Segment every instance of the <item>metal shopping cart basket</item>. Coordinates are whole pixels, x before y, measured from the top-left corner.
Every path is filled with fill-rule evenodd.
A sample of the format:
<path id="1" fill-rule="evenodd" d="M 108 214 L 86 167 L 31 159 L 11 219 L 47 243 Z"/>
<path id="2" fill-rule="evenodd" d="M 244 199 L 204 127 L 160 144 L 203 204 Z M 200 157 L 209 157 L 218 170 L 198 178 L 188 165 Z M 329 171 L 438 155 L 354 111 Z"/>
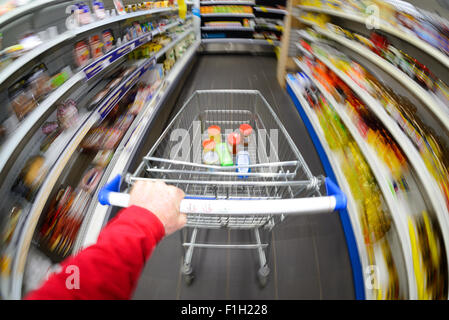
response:
<path id="1" fill-rule="evenodd" d="M 188 233 L 191 241 L 183 243 L 185 259 L 181 270 L 188 285 L 193 280 L 192 258 L 195 247 L 206 248 L 218 248 L 257 249 L 260 262 L 258 278 L 262 286 L 266 284 L 269 270 L 265 253 L 270 241 L 262 244 L 260 231 L 269 231 L 289 214 L 309 214 L 327 212 L 346 208 L 346 198 L 334 183 L 327 178 L 313 176 L 300 153 L 277 116 L 259 91 L 239 90 L 204 90 L 194 92 L 170 123 L 134 173 L 125 177 L 129 188 L 136 180 L 160 180 L 183 189 L 186 195 L 181 204 L 181 212 L 187 213 L 187 225 L 184 231 Z M 246 143 L 238 146 L 248 153 L 250 161 L 244 165 L 235 162 L 235 155 L 231 166 L 207 165 L 202 162 L 202 142 L 207 136 L 207 128 L 213 125 L 221 127 L 221 140 L 225 141 L 226 135 L 236 131 L 241 124 L 249 124 L 253 130 Z M 225 228 L 254 230 L 255 243 L 247 244 L 229 244 L 197 243 L 198 230 L 204 228 L 210 229 Z M 130 195 L 119 192 L 121 176 L 118 176 L 104 187 L 99 194 L 100 203 L 127 207 Z M 320 195 L 320 186 L 325 183 L 328 196 Z"/>

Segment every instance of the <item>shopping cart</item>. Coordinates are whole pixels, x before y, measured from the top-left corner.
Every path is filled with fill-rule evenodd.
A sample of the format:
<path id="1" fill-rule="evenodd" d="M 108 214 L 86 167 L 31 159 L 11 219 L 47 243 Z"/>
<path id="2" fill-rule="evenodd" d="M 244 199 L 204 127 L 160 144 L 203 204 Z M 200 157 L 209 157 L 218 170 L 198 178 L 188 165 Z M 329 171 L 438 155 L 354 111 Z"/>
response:
<path id="1" fill-rule="evenodd" d="M 128 174 L 125 179 L 129 188 L 136 180 L 160 180 L 183 189 L 186 195 L 181 204 L 181 212 L 187 213 L 187 223 L 184 236 L 188 235 L 191 241 L 182 243 L 185 249 L 182 273 L 188 285 L 193 279 L 192 258 L 195 248 L 218 248 L 254 249 L 258 250 L 260 266 L 258 273 L 259 282 L 263 287 L 267 282 L 269 271 L 266 255 L 270 242 L 262 243 L 260 234 L 262 230 L 269 232 L 289 214 L 308 214 L 330 212 L 346 208 L 346 197 L 330 179 L 322 177 L 314 177 L 286 130 L 263 96 L 258 91 L 238 90 L 208 90 L 195 92 L 179 111 L 133 174 Z M 202 140 L 207 137 L 207 128 L 212 125 L 221 126 L 221 140 L 225 142 L 226 134 L 234 131 L 243 123 L 250 124 L 253 129 L 246 147 L 238 146 L 248 151 L 250 162 L 244 166 L 237 164 L 230 166 L 208 165 L 202 163 L 201 150 Z M 254 230 L 255 243 L 232 244 L 198 243 L 197 237 L 199 229 L 218 229 L 221 228 Z M 99 197 L 100 203 L 126 207 L 129 201 L 129 194 L 119 193 L 121 177 L 117 176 L 101 190 Z M 329 196 L 321 196 L 320 189 L 324 182 Z"/>

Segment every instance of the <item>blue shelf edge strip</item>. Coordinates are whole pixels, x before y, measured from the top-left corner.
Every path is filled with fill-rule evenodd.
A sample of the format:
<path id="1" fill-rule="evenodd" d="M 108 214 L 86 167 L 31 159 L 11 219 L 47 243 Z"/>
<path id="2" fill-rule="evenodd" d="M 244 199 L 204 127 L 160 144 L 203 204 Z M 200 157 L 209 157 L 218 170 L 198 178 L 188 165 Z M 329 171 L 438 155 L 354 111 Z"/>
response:
<path id="1" fill-rule="evenodd" d="M 354 233 L 348 212 L 345 208 L 344 210 L 339 210 L 340 218 L 345 236 L 352 268 L 355 296 L 357 300 L 365 300 L 365 292 L 363 276 L 359 253 L 356 242 Z M 287 91 L 291 97 L 293 102 L 301 117 L 305 125 L 314 144 L 321 161 L 326 174 L 330 178 L 337 183 L 336 178 L 331 166 L 328 158 L 312 125 L 295 94 L 289 84 L 287 82 Z"/>

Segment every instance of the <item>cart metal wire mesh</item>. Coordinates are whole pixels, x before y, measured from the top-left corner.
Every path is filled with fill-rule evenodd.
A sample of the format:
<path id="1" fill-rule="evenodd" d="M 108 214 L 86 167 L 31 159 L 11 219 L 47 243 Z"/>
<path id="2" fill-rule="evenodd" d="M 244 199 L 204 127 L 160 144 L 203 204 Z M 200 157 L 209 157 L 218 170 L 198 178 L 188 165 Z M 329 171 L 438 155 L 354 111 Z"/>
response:
<path id="1" fill-rule="evenodd" d="M 130 187 L 134 181 L 142 179 L 161 180 L 185 190 L 186 198 L 197 199 L 218 199 L 263 201 L 269 199 L 285 199 L 319 197 L 322 180 L 313 176 L 300 153 L 277 116 L 259 91 L 239 90 L 209 90 L 194 92 L 176 115 L 136 170 L 134 174 L 128 175 L 126 180 Z M 193 229 L 190 242 L 183 245 L 187 248 L 185 256 L 183 272 L 188 283 L 192 280 L 191 260 L 194 247 L 213 248 L 259 249 L 261 268 L 259 272 L 261 283 L 265 282 L 269 272 L 264 251 L 268 244 L 261 244 L 259 228 L 270 230 L 273 226 L 284 219 L 284 215 L 262 214 L 255 212 L 253 214 L 237 215 L 222 215 L 202 213 L 188 213 L 187 226 Z M 250 156 L 250 172 L 243 174 L 237 171 L 238 166 L 211 166 L 202 163 L 202 141 L 207 138 L 207 128 L 213 124 L 221 127 L 221 141 L 225 142 L 228 134 L 235 131 L 244 123 L 251 125 L 253 130 L 246 147 L 240 144 L 239 148 L 248 151 Z M 202 244 L 196 243 L 197 230 L 204 228 L 254 229 L 256 244 L 236 245 Z"/>

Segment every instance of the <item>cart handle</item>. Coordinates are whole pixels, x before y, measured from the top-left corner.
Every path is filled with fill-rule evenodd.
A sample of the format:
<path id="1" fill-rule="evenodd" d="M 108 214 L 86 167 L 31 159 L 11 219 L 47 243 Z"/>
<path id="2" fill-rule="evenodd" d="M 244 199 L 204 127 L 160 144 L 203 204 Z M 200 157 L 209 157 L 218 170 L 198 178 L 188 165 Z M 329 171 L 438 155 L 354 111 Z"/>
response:
<path id="1" fill-rule="evenodd" d="M 184 213 L 203 214 L 232 215 L 253 215 L 257 214 L 261 215 L 286 214 L 300 214 L 323 213 L 341 210 L 346 208 L 347 202 L 346 196 L 330 178 L 326 178 L 325 183 L 328 196 L 306 198 L 290 199 L 268 200 L 255 201 L 253 200 L 215 200 L 187 197 L 181 201 L 180 211 Z M 122 207 L 129 207 L 129 194 L 117 192 L 120 191 L 121 175 L 117 175 L 114 179 L 101 188 L 98 197 L 100 204 L 105 205 L 110 205 Z"/>

